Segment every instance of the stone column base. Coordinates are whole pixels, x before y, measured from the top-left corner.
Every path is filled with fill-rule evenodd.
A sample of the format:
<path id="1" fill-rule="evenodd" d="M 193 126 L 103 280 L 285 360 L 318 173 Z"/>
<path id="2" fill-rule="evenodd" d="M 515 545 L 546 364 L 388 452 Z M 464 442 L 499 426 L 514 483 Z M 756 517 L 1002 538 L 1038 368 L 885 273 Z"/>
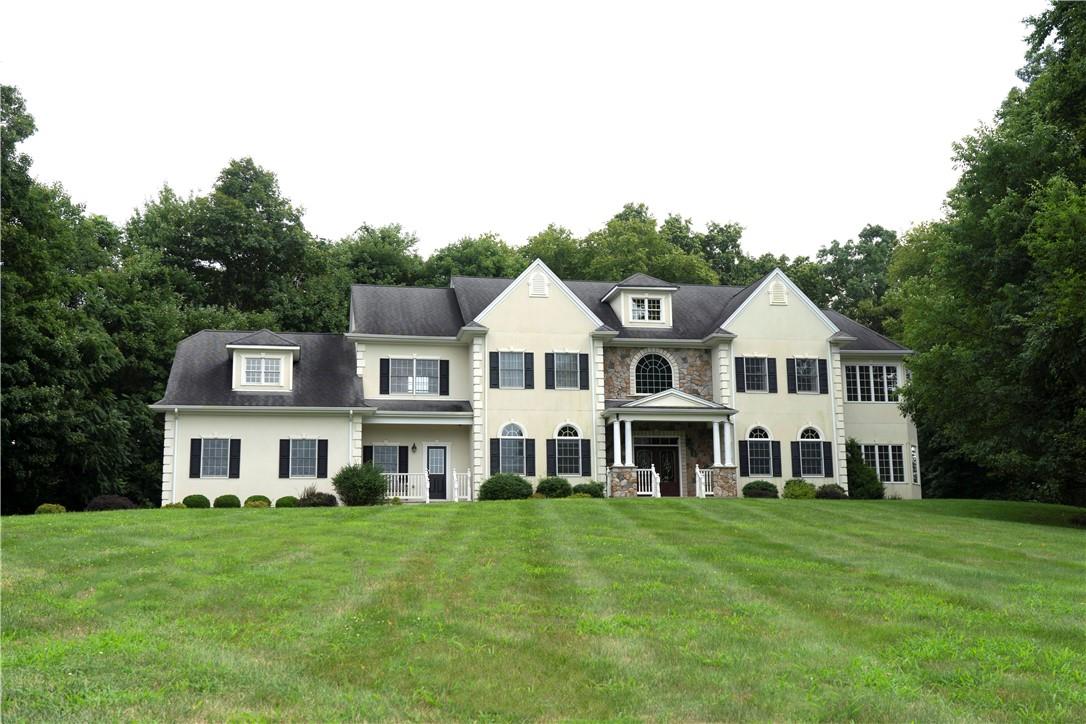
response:
<path id="1" fill-rule="evenodd" d="M 611 497 L 637 497 L 637 478 L 636 469 L 632 467 L 618 466 L 609 468 L 608 477 Z"/>
<path id="2" fill-rule="evenodd" d="M 711 468 L 714 493 L 715 497 L 737 497 L 737 471 L 735 466 L 715 466 Z"/>

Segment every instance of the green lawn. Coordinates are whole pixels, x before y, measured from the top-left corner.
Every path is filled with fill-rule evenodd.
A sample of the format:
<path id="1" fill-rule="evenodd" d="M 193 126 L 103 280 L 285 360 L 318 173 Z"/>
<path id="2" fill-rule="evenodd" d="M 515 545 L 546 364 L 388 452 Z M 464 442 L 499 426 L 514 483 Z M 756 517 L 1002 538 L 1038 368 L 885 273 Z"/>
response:
<path id="1" fill-rule="evenodd" d="M 3 719 L 319 720 L 353 718 L 557 718 L 923 720 L 1086 720 L 1086 530 L 1067 527 L 1074 508 L 973 501 L 533 500 L 513 502 L 348 509 L 238 510 L 156 510 L 7 518 L 2 521 Z"/>

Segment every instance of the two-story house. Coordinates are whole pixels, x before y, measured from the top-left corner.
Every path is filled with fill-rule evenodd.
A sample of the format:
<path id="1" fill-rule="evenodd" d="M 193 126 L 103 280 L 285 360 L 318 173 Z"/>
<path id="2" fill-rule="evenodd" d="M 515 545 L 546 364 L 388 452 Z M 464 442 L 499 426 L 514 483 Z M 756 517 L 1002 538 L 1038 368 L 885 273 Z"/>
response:
<path id="1" fill-rule="evenodd" d="M 164 398 L 151 407 L 164 413 L 163 504 L 191 494 L 296 495 L 308 484 L 331 492 L 330 478 L 344 465 L 370 461 L 385 469 L 392 494 L 407 500 L 473 500 L 483 479 L 496 472 L 513 472 L 534 479 L 557 474 L 573 482 L 600 481 L 611 496 L 733 496 L 749 480 L 833 482 L 846 486 L 845 440 L 855 437 L 892 496 L 920 497 L 916 431 L 897 405 L 907 349 L 834 311 L 819 309 L 778 269 L 748 287 L 673 284 L 640 273 L 618 282 L 563 281 L 538 259 L 515 279 L 453 277 L 446 289 L 356 285 L 352 289 L 349 330 L 344 334 L 202 331 L 180 342 Z"/>

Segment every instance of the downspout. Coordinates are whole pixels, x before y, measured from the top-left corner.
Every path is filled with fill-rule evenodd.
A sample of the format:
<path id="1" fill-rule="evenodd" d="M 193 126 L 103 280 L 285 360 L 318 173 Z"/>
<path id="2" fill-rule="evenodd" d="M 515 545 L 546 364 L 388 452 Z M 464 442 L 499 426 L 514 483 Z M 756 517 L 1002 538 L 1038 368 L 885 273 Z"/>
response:
<path id="1" fill-rule="evenodd" d="M 347 465 L 350 466 L 353 462 L 353 410 L 348 410 L 347 441 Z"/>

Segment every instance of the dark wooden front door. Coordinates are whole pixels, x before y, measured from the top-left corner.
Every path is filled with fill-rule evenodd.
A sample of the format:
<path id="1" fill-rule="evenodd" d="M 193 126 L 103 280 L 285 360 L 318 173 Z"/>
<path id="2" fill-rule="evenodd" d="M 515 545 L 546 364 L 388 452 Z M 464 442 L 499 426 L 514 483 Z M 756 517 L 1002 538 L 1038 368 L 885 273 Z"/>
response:
<path id="1" fill-rule="evenodd" d="M 660 476 L 660 494 L 664 497 L 676 497 L 680 495 L 680 489 L 678 465 L 678 451 L 676 447 L 670 446 L 641 446 L 635 448 L 635 463 L 638 468 L 648 468 L 653 465 Z"/>
<path id="2" fill-rule="evenodd" d="M 429 474 L 429 499 L 447 499 L 447 448 L 443 446 L 427 446 L 427 470 Z"/>

